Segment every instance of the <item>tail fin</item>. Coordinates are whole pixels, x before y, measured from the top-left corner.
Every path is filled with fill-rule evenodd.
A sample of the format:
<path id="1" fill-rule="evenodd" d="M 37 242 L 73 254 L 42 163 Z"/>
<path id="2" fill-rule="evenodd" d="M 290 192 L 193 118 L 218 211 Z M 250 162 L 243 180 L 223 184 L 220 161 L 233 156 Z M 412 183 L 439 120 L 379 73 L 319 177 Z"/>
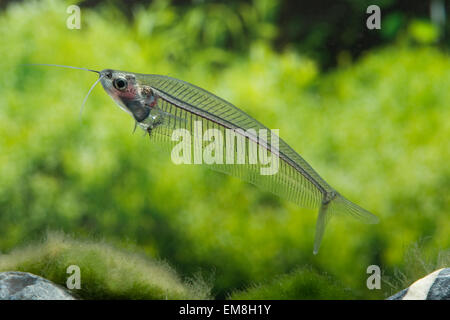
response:
<path id="1" fill-rule="evenodd" d="M 325 227 L 330 217 L 330 213 L 332 213 L 328 210 L 330 203 L 331 202 L 322 202 L 319 212 L 316 224 L 316 229 L 313 254 L 315 255 L 318 253 L 320 246 L 324 233 Z"/>
<path id="2" fill-rule="evenodd" d="M 326 225 L 332 215 L 339 214 L 347 214 L 352 216 L 360 220 L 365 223 L 371 224 L 375 224 L 379 222 L 379 218 L 374 215 L 368 211 L 357 205 L 348 200 L 336 192 L 335 194 L 329 194 L 325 195 L 319 210 L 318 218 L 316 224 L 316 231 L 314 245 L 314 249 L 313 253 L 316 254 L 318 253 L 323 236 Z"/>

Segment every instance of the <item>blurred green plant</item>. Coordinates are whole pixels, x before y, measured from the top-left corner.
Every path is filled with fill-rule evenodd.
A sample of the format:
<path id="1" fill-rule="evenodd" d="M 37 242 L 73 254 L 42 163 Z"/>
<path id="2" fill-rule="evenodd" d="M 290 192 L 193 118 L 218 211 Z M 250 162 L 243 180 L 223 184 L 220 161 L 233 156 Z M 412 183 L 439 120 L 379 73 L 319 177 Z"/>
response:
<path id="1" fill-rule="evenodd" d="M 382 298 L 391 293 L 389 288 L 371 291 L 366 288 L 366 268 L 374 263 L 387 272 L 406 269 L 408 263 L 403 256 L 407 246 L 424 237 L 423 253 L 431 254 L 450 247 L 448 210 L 450 202 L 449 136 L 450 58 L 433 46 L 410 45 L 405 41 L 368 53 L 360 60 L 327 74 L 321 72 L 317 64 L 291 48 L 277 53 L 265 36 L 255 33 L 246 51 L 232 51 L 211 43 L 235 34 L 221 23 L 215 30 L 204 30 L 217 13 L 203 12 L 195 6 L 183 13 L 161 1 L 135 12 L 133 20 L 127 21 L 118 10 L 106 5 L 96 10 L 82 10 L 82 30 L 70 30 L 65 27 L 65 2 L 47 0 L 12 4 L 0 16 L 0 45 L 3 49 L 0 64 L 0 250 L 6 252 L 21 244 L 40 239 L 46 230 L 59 230 L 82 237 L 101 237 L 121 249 L 133 244 L 150 256 L 169 261 L 184 278 L 200 272 L 215 275 L 213 294 L 219 298 L 257 283 L 270 283 L 270 279 L 309 264 L 318 274 L 327 273 L 365 298 Z M 346 219 L 332 221 L 319 255 L 311 255 L 316 212 L 304 210 L 231 177 L 193 166 L 175 166 L 146 139 L 131 134 L 134 123 L 128 115 L 120 111 L 98 86 L 90 96 L 81 124 L 78 120 L 79 107 L 89 86 L 94 80 L 93 74 L 81 71 L 22 65 L 29 62 L 66 64 L 97 69 L 109 68 L 171 75 L 201 86 L 232 102 L 271 128 L 280 128 L 280 135 L 307 159 L 336 189 L 382 218 L 378 226 L 368 226 Z M 256 23 L 271 23 L 259 16 L 257 6 L 246 6 Z"/>
<path id="2" fill-rule="evenodd" d="M 412 39 L 421 44 L 432 44 L 437 42 L 440 36 L 439 29 L 434 25 L 429 22 L 425 21 L 418 20 L 412 22 L 409 26 L 408 30 L 410 35 Z"/>

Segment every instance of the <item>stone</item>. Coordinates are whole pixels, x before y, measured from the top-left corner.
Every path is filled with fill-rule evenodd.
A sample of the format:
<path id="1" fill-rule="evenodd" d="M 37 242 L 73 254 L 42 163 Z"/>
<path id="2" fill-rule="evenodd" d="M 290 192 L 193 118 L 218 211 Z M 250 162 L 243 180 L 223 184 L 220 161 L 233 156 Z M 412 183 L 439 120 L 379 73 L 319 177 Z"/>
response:
<path id="1" fill-rule="evenodd" d="M 6 272 L 0 273 L 0 300 L 75 300 L 75 297 L 70 294 L 66 289 L 55 284 L 48 280 L 30 273 L 10 271 L 11 272 Z"/>

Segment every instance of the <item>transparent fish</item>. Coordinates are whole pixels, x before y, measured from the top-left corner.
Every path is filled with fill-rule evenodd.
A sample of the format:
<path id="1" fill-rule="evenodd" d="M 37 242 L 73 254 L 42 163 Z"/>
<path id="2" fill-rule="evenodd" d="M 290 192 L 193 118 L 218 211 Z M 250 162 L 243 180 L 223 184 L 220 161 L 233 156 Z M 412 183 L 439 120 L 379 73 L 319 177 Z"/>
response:
<path id="1" fill-rule="evenodd" d="M 250 153 L 245 154 L 244 164 L 209 164 L 208 167 L 221 172 L 235 176 L 306 208 L 318 209 L 318 214 L 313 252 L 317 255 L 326 225 L 332 215 L 349 215 L 371 224 L 379 222 L 377 217 L 356 204 L 348 200 L 327 183 L 303 158 L 278 136 L 268 135 L 264 138 L 251 134 L 252 128 L 256 133 L 261 129 L 271 132 L 267 127 L 230 103 L 205 90 L 184 81 L 161 75 L 143 74 L 107 69 L 99 72 L 94 70 L 82 69 L 96 72 L 100 74 L 99 80 L 107 93 L 121 108 L 133 117 L 137 125 L 149 133 L 151 139 L 162 143 L 171 148 L 176 144 L 172 139 L 172 133 L 177 129 L 184 129 L 193 135 L 203 135 L 209 129 L 217 129 L 224 137 L 229 129 L 242 137 L 249 150 L 257 150 L 252 148 L 264 148 L 267 152 L 267 157 L 275 156 L 279 164 L 277 173 L 269 175 L 261 175 L 262 163 L 252 163 Z M 201 131 L 195 130 L 195 123 L 201 123 Z M 223 144 L 223 153 L 229 152 Z M 234 149 L 234 154 L 239 151 Z"/>

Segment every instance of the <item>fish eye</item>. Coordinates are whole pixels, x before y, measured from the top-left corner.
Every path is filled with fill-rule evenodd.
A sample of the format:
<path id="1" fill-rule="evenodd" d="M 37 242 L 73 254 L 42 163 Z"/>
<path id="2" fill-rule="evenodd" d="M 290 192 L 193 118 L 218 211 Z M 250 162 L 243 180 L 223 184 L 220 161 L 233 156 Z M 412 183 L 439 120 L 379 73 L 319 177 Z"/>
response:
<path id="1" fill-rule="evenodd" d="M 123 90 L 127 88 L 127 84 L 128 84 L 127 80 L 124 78 L 121 77 L 119 78 L 114 79 L 113 84 L 115 88 L 119 90 Z"/>

